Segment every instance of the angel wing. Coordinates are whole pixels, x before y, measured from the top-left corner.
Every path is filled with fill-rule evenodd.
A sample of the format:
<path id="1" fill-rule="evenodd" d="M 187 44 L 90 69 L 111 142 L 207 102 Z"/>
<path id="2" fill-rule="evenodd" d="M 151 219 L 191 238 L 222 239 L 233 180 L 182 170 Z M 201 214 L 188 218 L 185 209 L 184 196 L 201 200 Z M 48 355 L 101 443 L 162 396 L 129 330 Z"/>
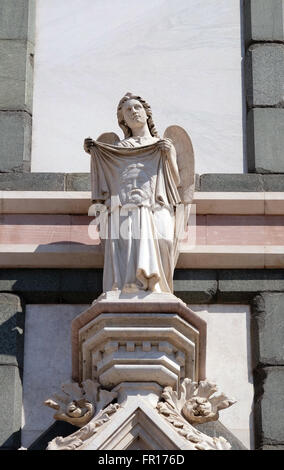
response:
<path id="1" fill-rule="evenodd" d="M 107 132 L 109 133 L 104 133 L 100 135 L 97 139 L 98 142 L 100 142 L 112 145 L 116 145 L 116 143 L 120 141 L 120 139 L 118 135 L 116 133 L 112 132 Z"/>
<path id="2" fill-rule="evenodd" d="M 176 150 L 177 158 L 177 163 L 179 170 L 180 179 L 181 183 L 178 189 L 182 203 L 186 204 L 190 204 L 192 201 L 194 193 L 195 179 L 195 172 L 194 153 L 192 143 L 190 138 L 186 131 L 182 127 L 175 125 L 167 127 L 164 133 L 164 138 L 168 138 L 171 139 Z"/>

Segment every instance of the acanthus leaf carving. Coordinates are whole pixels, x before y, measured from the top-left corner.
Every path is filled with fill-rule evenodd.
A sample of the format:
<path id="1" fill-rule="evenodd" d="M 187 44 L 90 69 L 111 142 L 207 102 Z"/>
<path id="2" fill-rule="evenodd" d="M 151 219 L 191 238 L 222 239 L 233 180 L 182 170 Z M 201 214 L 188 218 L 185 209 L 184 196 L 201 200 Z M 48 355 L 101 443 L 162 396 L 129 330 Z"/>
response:
<path id="1" fill-rule="evenodd" d="M 89 423 L 82 427 L 74 433 L 64 438 L 60 436 L 50 441 L 48 445 L 47 450 L 74 450 L 78 448 L 88 439 L 94 435 L 99 431 L 102 426 L 110 420 L 112 415 L 120 408 L 120 405 L 116 403 L 117 404 L 110 404 L 105 408 L 98 412 Z"/>
<path id="2" fill-rule="evenodd" d="M 116 398 L 117 393 L 100 389 L 100 384 L 89 379 L 80 385 L 76 382 L 65 384 L 63 384 L 61 388 L 63 393 L 59 393 L 55 394 L 44 402 L 45 405 L 55 410 L 54 419 L 68 422 L 73 425 L 77 426 L 81 428 L 87 424 L 94 418 L 98 419 L 101 413 L 106 411 L 103 409 L 112 401 Z M 103 413 L 101 419 L 103 419 Z"/>
<path id="3" fill-rule="evenodd" d="M 192 426 L 192 424 L 202 423 L 217 420 L 219 416 L 219 410 L 226 408 L 235 403 L 235 400 L 229 398 L 222 393 L 215 395 L 218 390 L 217 385 L 207 380 L 198 383 L 186 378 L 181 384 L 180 391 L 180 395 L 170 387 L 166 387 L 162 394 L 162 398 L 157 405 L 158 412 L 164 416 L 164 418 L 174 426 L 177 432 L 190 442 L 194 444 L 197 450 L 228 450 L 232 447 L 223 437 L 213 438 L 202 433 Z"/>

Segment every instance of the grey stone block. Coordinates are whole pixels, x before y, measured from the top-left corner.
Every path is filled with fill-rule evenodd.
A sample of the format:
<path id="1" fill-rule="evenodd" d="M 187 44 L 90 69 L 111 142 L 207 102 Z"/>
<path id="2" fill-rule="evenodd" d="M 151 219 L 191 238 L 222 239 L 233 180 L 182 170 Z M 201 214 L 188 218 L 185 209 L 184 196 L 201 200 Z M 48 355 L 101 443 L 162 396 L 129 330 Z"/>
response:
<path id="1" fill-rule="evenodd" d="M 284 4 L 283 0 L 244 0 L 245 31 L 246 42 L 248 43 L 252 41 L 284 41 L 283 15 Z"/>
<path id="2" fill-rule="evenodd" d="M 256 447 L 259 448 L 266 445 L 284 445 L 284 428 L 283 424 L 284 408 L 283 392 L 284 388 L 284 367 L 267 367 L 263 369 L 257 369 L 255 372 L 255 421 L 256 443 Z"/>
<path id="3" fill-rule="evenodd" d="M 175 270 L 174 277 L 174 294 L 185 302 L 188 303 L 210 303 L 214 300 L 217 290 L 217 272 L 214 270 L 193 270 L 182 269 L 178 270 Z"/>
<path id="4" fill-rule="evenodd" d="M 260 44 L 252 45 L 248 50 L 246 58 L 246 84 L 247 102 L 249 107 L 264 106 L 273 106 L 284 107 L 284 45 L 280 44 L 265 44 Z"/>
<path id="5" fill-rule="evenodd" d="M 247 122 L 247 148 L 248 166 L 249 172 L 262 173 L 284 173 L 284 160 L 283 156 L 284 140 L 284 109 L 278 109 L 274 108 L 270 109 L 266 108 L 257 108 L 249 111 Z"/>
<path id="6" fill-rule="evenodd" d="M 262 446 L 261 450 L 284 450 L 284 445 L 278 445 L 274 446 L 268 445 L 264 445 L 266 446 Z"/>
<path id="7" fill-rule="evenodd" d="M 7 293 L 0 293 L 0 366 L 4 364 L 18 366 L 22 368 L 23 364 L 24 340 L 24 313 L 22 307 L 20 298 L 15 295 Z"/>
<path id="8" fill-rule="evenodd" d="M 75 173 L 73 174 L 66 174 L 66 190 L 69 191 L 90 191 L 91 189 L 91 181 L 90 174 L 88 173 Z"/>
<path id="9" fill-rule="evenodd" d="M 23 191 L 64 191 L 65 187 L 65 174 L 63 173 L 0 173 L 0 190 L 10 190 L 14 191 L 18 190 Z"/>
<path id="10" fill-rule="evenodd" d="M 103 269 L 4 269 L 0 270 L 0 292 L 6 292 L 20 294 L 24 301 L 31 304 L 42 303 L 63 303 L 86 304 L 90 303 L 102 293 L 102 285 Z"/>
<path id="11" fill-rule="evenodd" d="M 263 191 L 263 185 L 262 176 L 257 174 L 204 174 L 200 176 L 200 191 L 209 192 L 246 192 Z"/>
<path id="12" fill-rule="evenodd" d="M 4 366 L 0 366 L 0 386 L 1 390 L 0 397 L 0 449 L 8 449 L 15 450 L 20 447 L 20 434 L 21 424 L 22 402 L 22 386 L 18 368 L 15 366 L 2 365 Z"/>
<path id="13" fill-rule="evenodd" d="M 5 110 L 25 110 L 31 113 L 32 111 L 32 99 L 33 77 L 33 45 L 27 41 L 19 40 L 0 40 L 0 109 Z"/>
<path id="14" fill-rule="evenodd" d="M 252 314 L 252 327 L 254 334 L 253 349 L 255 366 L 262 365 L 284 365 L 284 349 L 283 345 L 284 335 L 284 293 L 263 293 L 255 297 L 253 303 Z"/>
<path id="15" fill-rule="evenodd" d="M 0 172 L 19 171 L 28 171 L 30 167 L 31 137 L 31 117 L 26 112 L 6 111 L 0 111 Z"/>
<path id="16" fill-rule="evenodd" d="M 224 302 L 247 302 L 253 299 L 253 297 L 260 293 L 272 291 L 277 292 L 284 292 L 284 270 L 270 270 L 268 269 L 264 270 L 258 269 L 260 270 L 239 270 L 219 270 L 218 273 L 219 278 L 218 283 L 217 301 Z"/>
<path id="17" fill-rule="evenodd" d="M 263 183 L 263 191 L 274 192 L 284 192 L 284 179 L 283 175 L 279 175 L 275 174 L 277 175 L 262 175 Z"/>
<path id="18" fill-rule="evenodd" d="M 35 16 L 36 0 L 0 0 L 0 39 L 25 39 L 30 41 L 34 41 L 35 31 Z"/>

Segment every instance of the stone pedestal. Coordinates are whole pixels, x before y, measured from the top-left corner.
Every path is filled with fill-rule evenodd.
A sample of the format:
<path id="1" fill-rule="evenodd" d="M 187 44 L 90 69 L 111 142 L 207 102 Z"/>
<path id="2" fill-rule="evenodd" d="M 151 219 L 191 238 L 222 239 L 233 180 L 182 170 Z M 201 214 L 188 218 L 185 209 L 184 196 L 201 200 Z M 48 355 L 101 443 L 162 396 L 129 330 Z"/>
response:
<path id="1" fill-rule="evenodd" d="M 195 429 L 193 425 L 219 419 L 219 411 L 232 405 L 235 401 L 222 394 L 216 395 L 217 385 L 205 379 L 206 322 L 200 318 L 179 299 L 171 294 L 144 292 L 137 294 L 123 294 L 119 291 L 111 291 L 103 294 L 85 311 L 72 321 L 72 338 L 73 384 L 62 384 L 62 392 L 46 400 L 45 404 L 57 411 L 53 418 L 71 423 L 79 427 L 78 431 L 64 438 L 59 436 L 49 443 L 48 450 L 129 450 L 138 449 L 173 450 L 182 449 L 187 450 L 230 449 L 230 444 L 223 438 L 212 438 Z"/>
<path id="2" fill-rule="evenodd" d="M 169 385 L 177 389 L 181 380 L 186 377 L 196 381 L 204 379 L 205 373 L 206 323 L 191 310 L 179 299 L 171 294 L 148 293 L 134 294 L 122 294 L 118 291 L 111 291 L 101 295 L 88 309 L 73 320 L 72 325 L 72 339 L 73 381 L 80 382 L 89 379 L 97 381 L 106 388 L 110 389 L 122 382 L 155 382 L 164 387 Z"/>

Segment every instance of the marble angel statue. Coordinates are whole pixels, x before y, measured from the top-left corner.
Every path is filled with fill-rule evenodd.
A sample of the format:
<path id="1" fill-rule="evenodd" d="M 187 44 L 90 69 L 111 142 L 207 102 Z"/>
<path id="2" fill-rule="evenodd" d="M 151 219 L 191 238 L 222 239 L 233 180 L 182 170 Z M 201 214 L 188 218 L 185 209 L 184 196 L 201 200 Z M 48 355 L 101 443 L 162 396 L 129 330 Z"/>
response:
<path id="1" fill-rule="evenodd" d="M 148 103 L 139 96 L 128 93 L 120 100 L 117 110 L 118 123 L 124 133 L 124 139 L 120 140 L 115 133 L 104 133 L 95 141 L 87 137 L 84 142 L 84 150 L 91 155 L 91 173 L 92 201 L 105 209 L 104 264 L 103 291 L 118 290 L 125 292 L 136 292 L 140 290 L 159 292 L 173 292 L 173 273 L 178 256 L 180 235 L 187 217 L 187 209 L 193 198 L 194 186 L 194 157 L 191 141 L 185 130 L 178 126 L 171 126 L 167 128 L 162 139 L 158 135 L 152 116 L 152 112 Z"/>

